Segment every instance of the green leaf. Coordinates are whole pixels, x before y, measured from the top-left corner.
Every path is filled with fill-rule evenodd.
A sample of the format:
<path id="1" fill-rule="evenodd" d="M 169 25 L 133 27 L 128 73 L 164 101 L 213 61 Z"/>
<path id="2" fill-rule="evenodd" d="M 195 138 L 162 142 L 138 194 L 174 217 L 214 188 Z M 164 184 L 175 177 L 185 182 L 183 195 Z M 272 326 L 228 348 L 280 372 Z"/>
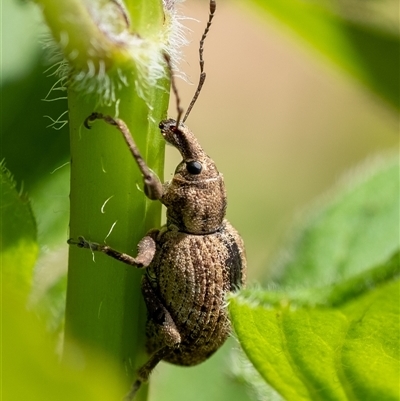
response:
<path id="1" fill-rule="evenodd" d="M 287 400 L 345 400 L 350 399 L 371 400 L 397 400 L 399 396 L 398 372 L 400 368 L 399 349 L 400 288 L 398 280 L 393 281 L 393 276 L 400 274 L 399 255 L 397 252 L 387 264 L 376 268 L 392 271 L 385 282 L 375 286 L 370 282 L 363 292 L 338 305 L 329 305 L 329 295 L 333 289 L 326 289 L 326 297 L 316 304 L 312 291 L 300 301 L 289 293 L 279 295 L 271 302 L 267 301 L 265 296 L 249 291 L 231 299 L 230 308 L 234 328 L 245 352 L 258 371 L 271 386 Z"/>
<path id="2" fill-rule="evenodd" d="M 33 313 L 26 310 L 24 302 L 19 295 L 7 288 L 2 294 L 2 364 L 3 368 L 2 377 L 2 398 L 9 401 L 29 400 L 34 401 L 52 400 L 65 401 L 105 401 L 121 399 L 126 389 L 121 382 L 120 378 L 116 376 L 113 362 L 92 352 L 86 351 L 84 356 L 81 345 L 75 344 L 75 358 L 60 363 L 59 358 L 55 353 L 56 346 Z M 92 368 L 83 375 L 81 370 L 89 364 Z"/>
<path id="3" fill-rule="evenodd" d="M 347 317 L 351 317 L 350 323 L 341 353 L 343 384 L 354 394 L 355 398 L 365 400 L 398 400 L 400 396 L 399 374 L 400 368 L 400 354 L 399 349 L 400 339 L 399 322 L 400 290 L 399 281 L 390 282 L 378 289 L 362 297 L 360 301 L 351 302 L 342 308 Z M 399 262 L 399 254 L 396 254 L 397 262 L 397 266 Z"/>
<path id="4" fill-rule="evenodd" d="M 69 140 L 67 127 L 59 129 L 68 119 L 65 113 L 68 107 L 66 102 L 65 93 L 56 89 L 49 94 L 48 101 L 42 101 L 55 83 L 58 78 L 48 76 L 43 71 L 43 66 L 39 59 L 40 55 L 36 54 L 37 61 L 26 76 L 20 79 L 6 82 L 0 89 L 0 94 L 5 101 L 1 103 L 1 128 L 0 137 L 2 145 L 0 149 L 0 158 L 6 160 L 8 167 L 18 182 L 24 181 L 24 186 L 29 192 L 44 179 L 48 178 L 53 170 L 59 167 L 69 159 Z M 55 129 L 50 127 L 51 121 L 43 116 L 48 116 L 55 120 L 60 119 L 59 123 L 54 125 Z M 49 101 L 56 98 L 61 98 L 56 101 Z M 29 29 L 25 32 L 29 36 Z"/>
<path id="5" fill-rule="evenodd" d="M 260 374 L 286 400 L 397 400 L 400 395 L 398 376 L 400 369 L 399 343 L 400 339 L 400 297 L 399 208 L 398 157 L 390 157 L 373 164 L 351 180 L 339 194 L 323 207 L 319 206 L 297 232 L 294 240 L 284 253 L 291 255 L 281 262 L 281 280 L 279 286 L 269 290 L 250 289 L 242 291 L 230 300 L 230 310 L 233 325 L 243 349 Z"/>
<path id="6" fill-rule="evenodd" d="M 259 6 L 288 27 L 324 57 L 374 92 L 396 109 L 400 111 L 399 94 L 399 59 L 400 37 L 398 27 L 398 3 L 393 1 L 379 2 L 369 1 L 338 2 L 331 0 L 313 2 L 301 0 L 253 0 Z"/>
<path id="7" fill-rule="evenodd" d="M 36 240 L 36 225 L 28 199 L 23 193 L 17 191 L 16 185 L 9 171 L 5 168 L 4 163 L 0 163 L 1 183 L 1 245 L 2 277 L 6 284 L 18 289 L 27 296 L 30 288 L 33 268 L 38 254 L 38 246 Z"/>
<path id="8" fill-rule="evenodd" d="M 279 280 L 281 284 L 293 286 L 319 286 L 346 279 L 386 261 L 399 247 L 399 209 L 400 195 L 398 175 L 399 167 L 399 156 L 396 154 L 385 159 L 381 158 L 358 169 L 358 174 L 350 174 L 327 205 L 314 205 L 309 217 L 294 232 L 291 243 L 284 251 L 275 271 L 281 276 Z"/>

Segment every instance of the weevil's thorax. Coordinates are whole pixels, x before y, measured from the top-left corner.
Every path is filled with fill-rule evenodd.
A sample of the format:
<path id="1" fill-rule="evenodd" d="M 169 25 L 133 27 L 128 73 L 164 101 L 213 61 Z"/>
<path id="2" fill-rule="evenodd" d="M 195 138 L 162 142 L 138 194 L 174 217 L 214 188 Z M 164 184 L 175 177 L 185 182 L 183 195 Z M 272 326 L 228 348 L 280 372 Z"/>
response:
<path id="1" fill-rule="evenodd" d="M 175 129 L 175 120 L 166 120 L 160 123 L 160 129 L 165 139 L 179 150 L 183 158 L 182 162 L 177 166 L 174 176 L 171 181 L 165 184 L 165 189 L 162 201 L 167 208 L 167 225 L 183 232 L 200 235 L 216 232 L 221 226 L 226 212 L 226 195 L 223 177 L 218 171 L 212 159 L 206 155 L 192 132 L 184 125 L 180 123 L 179 130 Z"/>
<path id="2" fill-rule="evenodd" d="M 172 226 L 183 232 L 194 234 L 206 234 L 216 232 L 221 226 L 225 215 L 226 205 L 226 197 L 225 188 L 222 175 L 218 173 L 213 163 L 205 165 L 204 161 L 200 161 L 203 167 L 202 172 L 195 178 L 190 176 L 187 171 L 187 164 L 183 161 L 178 166 L 172 180 L 166 184 L 164 195 L 161 201 L 167 206 L 167 225 Z"/>

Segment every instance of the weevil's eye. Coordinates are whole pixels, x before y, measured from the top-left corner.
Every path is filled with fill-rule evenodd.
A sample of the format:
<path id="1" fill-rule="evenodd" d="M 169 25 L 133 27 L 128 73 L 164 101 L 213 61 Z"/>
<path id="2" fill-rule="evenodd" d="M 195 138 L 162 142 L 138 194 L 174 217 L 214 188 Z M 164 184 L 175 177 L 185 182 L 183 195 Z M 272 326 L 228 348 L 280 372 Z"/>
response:
<path id="1" fill-rule="evenodd" d="M 200 174 L 202 170 L 202 164 L 197 161 L 190 161 L 186 163 L 186 165 L 187 171 L 191 174 L 196 175 Z"/>

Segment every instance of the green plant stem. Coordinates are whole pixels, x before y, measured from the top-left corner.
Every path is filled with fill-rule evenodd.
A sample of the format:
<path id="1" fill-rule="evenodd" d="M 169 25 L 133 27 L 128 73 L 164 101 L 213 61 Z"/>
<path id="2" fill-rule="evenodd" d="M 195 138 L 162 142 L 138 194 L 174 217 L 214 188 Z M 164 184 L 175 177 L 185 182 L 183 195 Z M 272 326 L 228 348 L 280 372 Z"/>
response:
<path id="1" fill-rule="evenodd" d="M 81 235 L 92 241 L 108 244 L 114 248 L 136 256 L 136 245 L 149 229 L 160 226 L 161 204 L 147 199 L 141 189 L 142 177 L 120 133 L 114 128 L 101 121 L 94 122 L 90 131 L 83 126 L 84 119 L 94 111 L 120 117 L 126 122 L 143 157 L 151 168 L 162 179 L 164 159 L 164 143 L 158 128 L 158 122 L 165 117 L 169 98 L 167 78 L 150 88 L 147 103 L 135 93 L 134 70 L 125 72 L 130 80 L 129 85 L 119 90 L 116 97 L 119 101 L 119 107 L 98 107 L 98 99 L 85 97 L 70 88 L 68 92 L 71 148 L 71 189 L 70 193 L 71 211 L 69 236 L 74 239 Z M 147 358 L 144 347 L 146 310 L 141 294 L 140 286 L 142 271 L 114 260 L 102 254 L 93 254 L 88 250 L 70 247 L 66 312 L 65 353 L 70 356 L 77 340 L 85 356 L 85 346 L 99 349 L 116 361 L 120 369 L 119 374 L 126 378 L 127 389 L 133 380 L 135 371 Z M 146 386 L 138 395 L 137 400 L 146 400 Z M 146 18 L 141 14 L 141 20 Z"/>
<path id="2" fill-rule="evenodd" d="M 161 204 L 147 200 L 143 193 L 138 187 L 142 180 L 137 167 L 120 133 L 114 128 L 101 121 L 96 122 L 90 131 L 83 128 L 83 120 L 96 108 L 94 103 L 85 103 L 76 92 L 70 91 L 69 96 L 71 135 L 71 203 L 70 236 L 76 238 L 81 235 L 88 239 L 101 243 L 105 241 L 114 248 L 135 255 L 136 245 L 149 229 L 160 225 Z M 66 339 L 76 339 L 105 351 L 117 360 L 128 380 L 132 380 L 135 369 L 147 358 L 143 352 L 145 311 L 140 288 L 141 272 L 101 254 L 92 254 L 87 250 L 70 247 L 66 317 Z M 162 177 L 163 155 L 163 142 L 156 125 L 148 119 L 146 106 L 130 86 L 120 96 L 121 102 L 120 115 L 132 129 L 132 133 L 144 158 L 155 172 Z M 153 118 L 158 122 L 166 113 L 167 93 L 157 89 L 158 106 L 154 105 Z M 96 110 L 113 115 L 115 110 L 101 108 Z M 108 235 L 114 224 L 112 232 Z"/>

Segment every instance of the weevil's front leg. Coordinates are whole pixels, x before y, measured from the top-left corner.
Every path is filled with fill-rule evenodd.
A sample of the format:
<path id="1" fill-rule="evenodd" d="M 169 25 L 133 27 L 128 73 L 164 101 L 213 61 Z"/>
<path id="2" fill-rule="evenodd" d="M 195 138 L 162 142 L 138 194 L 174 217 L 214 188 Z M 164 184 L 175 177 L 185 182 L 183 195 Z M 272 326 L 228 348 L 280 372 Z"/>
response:
<path id="1" fill-rule="evenodd" d="M 151 170 L 147 165 L 140 153 L 127 126 L 123 120 L 99 113 L 93 112 L 90 116 L 85 119 L 84 126 L 89 129 L 91 128 L 90 123 L 98 119 L 102 119 L 107 123 L 117 128 L 122 134 L 143 176 L 144 186 L 144 191 L 147 197 L 152 200 L 160 200 L 163 194 L 163 186 L 159 179 Z"/>
<path id="2" fill-rule="evenodd" d="M 147 235 L 138 243 L 138 253 L 136 257 L 133 257 L 125 253 L 122 253 L 112 248 L 107 245 L 93 242 L 86 240 L 84 237 L 80 236 L 76 242 L 74 239 L 70 239 L 66 242 L 71 245 L 77 245 L 78 247 L 90 249 L 92 251 L 97 251 L 105 253 L 107 255 L 132 266 L 140 268 L 149 266 L 154 256 L 156 249 L 156 245 L 155 241 L 151 235 Z"/>

